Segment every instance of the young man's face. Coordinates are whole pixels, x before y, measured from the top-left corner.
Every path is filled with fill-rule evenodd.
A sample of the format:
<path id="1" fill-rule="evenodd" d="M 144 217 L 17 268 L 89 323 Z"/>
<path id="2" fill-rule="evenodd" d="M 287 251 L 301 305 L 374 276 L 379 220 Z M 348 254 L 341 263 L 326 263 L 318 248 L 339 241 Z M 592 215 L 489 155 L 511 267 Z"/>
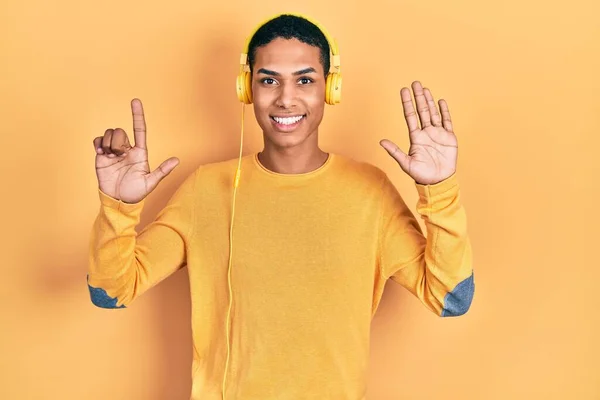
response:
<path id="1" fill-rule="evenodd" d="M 263 131 L 265 140 L 278 147 L 292 147 L 303 143 L 309 137 L 316 141 L 318 127 L 323 117 L 325 102 L 325 79 L 323 67 L 320 62 L 320 49 L 294 39 L 289 40 L 278 38 L 264 46 L 257 48 L 253 67 L 252 86 L 254 110 L 257 121 Z"/>

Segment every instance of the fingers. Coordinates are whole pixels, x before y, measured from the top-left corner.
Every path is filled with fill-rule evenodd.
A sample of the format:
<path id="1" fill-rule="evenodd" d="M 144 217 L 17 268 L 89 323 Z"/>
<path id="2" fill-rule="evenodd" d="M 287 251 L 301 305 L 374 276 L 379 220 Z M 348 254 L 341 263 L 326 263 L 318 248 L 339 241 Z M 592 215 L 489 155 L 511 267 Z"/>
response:
<path id="1" fill-rule="evenodd" d="M 107 129 L 102 137 L 97 137 L 93 139 L 94 148 L 97 154 L 113 157 L 120 156 L 126 153 L 132 147 L 127 135 L 124 130 L 120 128 L 114 129 Z M 133 99 L 131 103 L 132 114 L 133 116 L 134 138 L 136 147 L 146 149 L 146 128 L 142 104 L 139 99 Z"/>
<path id="2" fill-rule="evenodd" d="M 386 139 L 380 141 L 380 145 L 388 152 L 388 154 L 396 160 L 401 168 L 405 173 L 409 173 L 410 167 L 410 157 L 400 149 L 397 145 L 390 141 Z"/>
<path id="3" fill-rule="evenodd" d="M 431 119 L 432 124 L 437 127 L 441 127 L 442 125 L 442 120 L 435 103 L 434 100 L 433 96 L 428 88 L 424 88 L 424 93 L 427 103 Z"/>
<path id="4" fill-rule="evenodd" d="M 408 127 L 410 133 L 411 133 L 419 129 L 419 126 L 417 116 L 413 104 L 410 92 L 407 88 L 401 88 L 401 98 L 403 106 L 403 110 L 404 114 Z"/>
<path id="5" fill-rule="evenodd" d="M 106 155 L 109 157 L 114 157 L 123 155 L 132 147 L 124 130 L 120 128 L 115 129 L 107 129 L 103 136 L 94 138 L 93 142 L 95 150 L 97 154 Z"/>
<path id="6" fill-rule="evenodd" d="M 431 125 L 439 127 L 443 126 L 448 131 L 453 133 L 453 128 L 447 104 L 444 99 L 439 101 L 439 112 L 435 103 L 434 98 L 430 90 L 422 87 L 420 81 L 415 81 L 411 84 L 413 91 L 417 106 L 416 113 L 414 107 L 411 96 L 409 88 L 401 88 L 401 97 L 404 110 L 404 114 L 410 133 L 419 129 L 419 121 L 420 119 L 421 130 Z M 417 113 L 419 117 L 417 121 Z"/>
<path id="7" fill-rule="evenodd" d="M 417 105 L 417 110 L 420 118 L 421 126 L 421 130 L 431 125 L 431 121 L 430 117 L 429 108 L 424 93 L 422 85 L 418 80 L 412 83 L 414 95 Z"/>
<path id="8" fill-rule="evenodd" d="M 102 142 L 103 136 L 98 137 L 94 138 L 93 142 L 94 148 L 97 154 L 103 154 L 102 146 Z"/>
<path id="9" fill-rule="evenodd" d="M 116 128 L 112 134 L 110 148 L 110 152 L 118 156 L 122 155 L 131 148 L 127 135 L 124 130 L 120 128 Z"/>
<path id="10" fill-rule="evenodd" d="M 102 139 L 101 146 L 104 155 L 108 155 L 112 152 L 110 150 L 110 146 L 112 135 L 114 130 L 112 129 L 107 129 Z"/>
<path id="11" fill-rule="evenodd" d="M 149 192 L 153 190 L 179 163 L 179 159 L 175 157 L 171 157 L 159 165 L 154 171 L 147 175 L 147 186 Z"/>
<path id="12" fill-rule="evenodd" d="M 131 102 L 131 107 L 133 119 L 134 138 L 135 146 L 141 148 L 146 149 L 146 126 L 142 103 L 139 99 L 133 99 Z"/>
<path id="13" fill-rule="evenodd" d="M 454 133 L 453 129 L 453 125 L 451 119 L 449 109 L 447 104 L 445 100 L 441 99 L 442 100 L 439 100 L 440 111 L 441 109 L 443 127 L 449 132 Z"/>

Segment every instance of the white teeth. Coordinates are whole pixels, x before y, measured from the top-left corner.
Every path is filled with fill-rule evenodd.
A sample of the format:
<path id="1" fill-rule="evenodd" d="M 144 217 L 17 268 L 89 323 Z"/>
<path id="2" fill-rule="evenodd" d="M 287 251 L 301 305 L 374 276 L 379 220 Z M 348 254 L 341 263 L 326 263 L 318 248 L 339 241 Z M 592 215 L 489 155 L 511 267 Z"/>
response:
<path id="1" fill-rule="evenodd" d="M 280 124 L 287 125 L 293 124 L 297 122 L 304 117 L 302 116 L 297 116 L 295 117 L 288 117 L 284 118 L 278 117 L 273 117 L 274 120 Z"/>

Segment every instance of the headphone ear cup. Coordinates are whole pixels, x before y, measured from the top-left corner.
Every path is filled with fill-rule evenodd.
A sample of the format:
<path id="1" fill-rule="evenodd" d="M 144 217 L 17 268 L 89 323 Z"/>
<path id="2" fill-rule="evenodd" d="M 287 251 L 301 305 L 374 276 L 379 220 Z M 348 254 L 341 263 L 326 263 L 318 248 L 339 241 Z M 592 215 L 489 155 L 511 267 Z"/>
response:
<path id="1" fill-rule="evenodd" d="M 245 87 L 247 99 L 247 103 L 245 104 L 251 104 L 253 96 L 252 92 L 251 73 L 249 72 L 245 72 Z"/>
<path id="2" fill-rule="evenodd" d="M 325 95 L 325 101 L 327 104 L 331 104 L 331 89 L 330 91 L 332 80 L 332 75 L 330 72 L 327 76 L 326 80 Z"/>
<path id="3" fill-rule="evenodd" d="M 239 74 L 238 75 L 236 79 L 236 90 L 237 96 L 239 101 L 244 102 L 245 96 L 244 91 L 244 87 L 243 83 L 244 81 L 243 76 L 243 72 Z"/>
<path id="4" fill-rule="evenodd" d="M 236 85 L 238 99 L 242 102 L 246 104 L 252 104 L 252 93 L 250 72 L 244 71 L 238 75 Z"/>
<path id="5" fill-rule="evenodd" d="M 327 78 L 326 85 L 326 100 L 325 98 L 327 104 L 334 105 L 340 103 L 341 99 L 341 92 L 342 78 L 339 73 L 329 73 Z"/>

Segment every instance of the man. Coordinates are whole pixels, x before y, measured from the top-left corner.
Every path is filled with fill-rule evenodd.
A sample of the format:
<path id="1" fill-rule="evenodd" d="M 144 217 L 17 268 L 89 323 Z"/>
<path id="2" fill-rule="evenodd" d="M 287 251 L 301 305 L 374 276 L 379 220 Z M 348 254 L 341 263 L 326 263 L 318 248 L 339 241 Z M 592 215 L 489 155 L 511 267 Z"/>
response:
<path id="1" fill-rule="evenodd" d="M 264 134 L 264 150 L 242 158 L 239 193 L 232 213 L 232 180 L 238 166 L 238 159 L 199 166 L 179 188 L 155 220 L 136 235 L 135 229 L 146 197 L 176 166 L 179 160 L 171 157 L 150 173 L 142 102 L 132 100 L 135 146 L 131 146 L 123 129 L 109 129 L 94 141 L 101 207 L 92 231 L 90 264 L 88 280 L 92 300 L 98 307 L 119 308 L 129 305 L 140 295 L 183 266 L 188 266 L 191 294 L 194 349 L 192 399 L 309 399 L 364 400 L 371 323 L 388 277 L 405 287 L 440 317 L 462 315 L 470 308 L 474 288 L 470 244 L 456 176 L 457 144 L 446 102 L 440 101 L 438 110 L 430 92 L 415 81 L 412 86 L 416 100 L 416 112 L 407 87 L 400 91 L 411 142 L 408 155 L 387 139 L 380 143 L 414 181 L 419 194 L 417 210 L 427 225 L 427 240 L 421 232 L 418 223 L 385 173 L 374 166 L 319 149 L 318 132 L 324 111 L 330 51 L 327 38 L 315 24 L 296 15 L 282 15 L 259 27 L 249 44 L 252 101 L 257 121 Z"/>

